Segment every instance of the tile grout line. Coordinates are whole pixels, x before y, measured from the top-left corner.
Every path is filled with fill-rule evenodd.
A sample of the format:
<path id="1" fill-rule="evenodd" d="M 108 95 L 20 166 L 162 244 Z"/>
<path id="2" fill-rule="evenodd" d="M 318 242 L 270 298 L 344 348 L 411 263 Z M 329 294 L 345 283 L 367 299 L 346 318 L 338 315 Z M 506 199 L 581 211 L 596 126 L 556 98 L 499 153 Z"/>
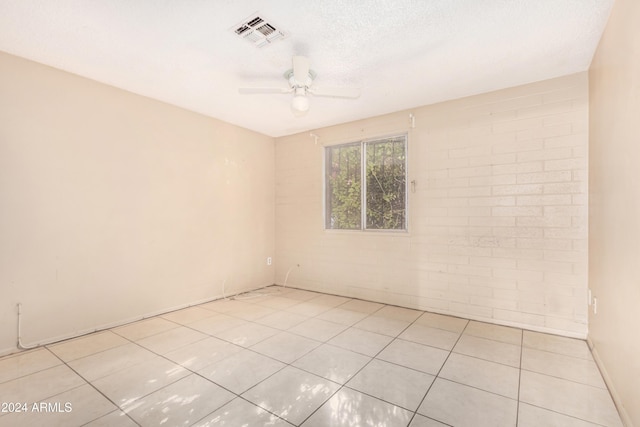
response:
<path id="1" fill-rule="evenodd" d="M 518 391 L 517 395 L 516 416 L 516 427 L 518 426 L 520 409 L 520 396 L 522 380 L 522 364 L 524 349 L 523 350 L 524 340 L 524 331 L 522 331 L 521 335 L 520 356 L 519 360 L 518 379 Z"/>
<path id="2" fill-rule="evenodd" d="M 242 399 L 248 403 L 257 407 L 273 415 L 287 423 L 293 425 L 292 423 L 278 415 L 274 413 L 268 409 L 254 403 L 242 396 L 242 394 L 264 382 L 278 373 L 282 371 L 288 367 L 291 367 L 295 369 L 299 369 L 304 372 L 308 372 L 292 365 L 292 363 L 303 357 L 307 354 L 314 350 L 320 346 L 317 346 L 305 353 L 290 363 L 287 363 L 267 355 L 262 354 L 251 348 L 255 345 L 268 339 L 269 337 L 263 340 L 259 341 L 248 347 L 238 346 L 243 348 L 242 349 L 250 351 L 264 357 L 266 357 L 278 362 L 284 364 L 284 366 L 261 380 L 257 383 L 253 385 L 243 392 L 238 394 L 215 382 L 205 377 L 198 372 L 185 368 L 195 374 L 233 394 L 238 398 Z M 235 399 L 235 398 L 228 402 L 227 402 L 219 408 L 217 408 L 210 413 L 195 422 L 194 424 L 200 421 L 209 416 L 230 402 Z M 205 334 L 212 337 L 228 343 L 233 345 L 237 345 L 237 344 L 209 334 Z M 252 320 L 241 319 L 250 323 L 266 326 L 254 321 L 260 318 Z M 274 336 L 282 332 L 286 332 L 286 330 L 280 330 L 277 328 L 271 328 L 274 329 L 278 329 L 278 333 L 274 334 Z M 286 309 L 274 309 L 280 312 L 286 312 Z M 165 357 L 168 360 L 175 364 L 175 362 Z M 321 407 L 326 401 L 326 400 L 321 403 Z M 326 342 L 320 342 L 320 345 L 324 344 Z M 188 327 L 186 324 L 182 326 Z M 332 394 L 329 398 L 330 398 L 334 395 Z M 303 303 L 308 301 L 302 301 Z M 201 331 L 197 332 L 205 333 Z M 165 356 L 160 355 L 159 356 L 163 357 Z M 189 329 L 196 330 L 191 328 Z M 176 365 L 183 366 L 178 364 Z M 316 375 L 311 373 L 309 374 Z M 228 357 L 232 357 L 232 355 Z M 325 378 L 319 377 L 323 379 Z"/>
<path id="3" fill-rule="evenodd" d="M 385 361 L 381 359 L 376 359 L 379 354 L 381 353 L 392 343 L 403 333 L 411 326 L 415 324 L 415 322 L 426 312 L 423 312 L 411 322 L 394 337 L 382 348 L 373 356 L 364 355 L 371 358 L 370 360 L 351 376 L 345 383 L 341 385 L 339 389 L 334 393 L 309 415 L 301 424 L 302 425 L 310 418 L 330 399 L 336 394 L 340 391 L 346 387 L 359 393 L 361 393 L 371 397 L 390 404 L 397 407 L 404 409 L 413 414 L 409 420 L 409 424 L 411 423 L 417 411 L 412 411 L 390 402 L 388 402 L 381 398 L 369 395 L 369 394 L 352 388 L 347 385 L 350 380 L 354 378 L 370 364 L 374 360 L 380 360 Z M 361 321 L 373 315 L 389 305 L 383 304 L 383 306 L 374 311 L 364 318 L 359 321 Z M 355 324 L 349 327 L 354 329 Z M 414 311 L 420 311 L 419 309 Z M 402 366 L 401 364 L 396 366 Z M 436 376 L 433 380 L 435 381 Z M 384 335 L 383 333 L 379 335 Z M 386 363 L 391 363 L 390 361 Z M 400 307 L 403 308 L 405 307 Z M 411 310 L 413 309 L 408 309 Z M 370 332 L 372 331 L 367 331 Z M 344 349 L 347 350 L 349 349 Z M 353 350 L 348 350 L 351 351 Z M 353 352 L 356 353 L 358 352 Z M 362 353 L 357 353 L 360 354 Z"/>
<path id="4" fill-rule="evenodd" d="M 364 355 L 371 359 L 365 364 L 350 377 L 344 384 L 340 384 L 340 387 L 325 400 L 310 414 L 304 419 L 300 425 L 301 426 L 308 420 L 334 396 L 346 387 L 352 390 L 347 384 L 350 380 L 354 378 L 363 370 L 385 349 L 396 339 L 392 338 L 388 343 L 373 356 Z M 377 312 L 383 309 L 387 305 L 383 305 L 376 310 L 370 313 L 365 317 L 360 320 L 363 320 Z M 417 318 L 404 328 L 398 335 L 399 335 L 403 332 L 413 324 Z M 341 332 L 342 333 L 347 330 L 354 327 L 353 325 Z M 335 307 L 336 308 L 347 303 L 348 301 Z M 371 396 L 379 400 L 384 401 L 384 400 Z M 401 407 L 397 405 L 391 404 L 398 407 Z M 354 353 L 361 354 L 361 353 L 354 352 Z M 361 393 L 363 392 L 358 391 L 357 392 Z M 362 393 L 367 395 L 369 394 Z"/>
<path id="5" fill-rule="evenodd" d="M 157 356 L 161 357 L 166 360 L 177 365 L 190 372 L 199 376 L 205 380 L 213 383 L 217 385 L 238 397 L 239 397 L 248 402 L 255 405 L 254 403 L 249 401 L 245 398 L 238 394 L 226 388 L 215 382 L 208 379 L 198 372 L 190 369 L 179 364 L 165 356 L 154 351 L 124 336 L 118 335 L 141 348 L 146 350 L 152 353 Z M 395 337 L 383 334 L 379 334 L 385 336 L 392 338 L 390 342 L 388 343 L 372 357 L 373 356 L 364 355 L 371 358 L 363 367 L 354 374 L 351 378 L 355 377 L 358 373 L 368 366 L 371 362 L 375 358 L 396 339 L 401 339 L 397 337 L 401 334 L 418 320 L 424 313 L 429 313 L 419 310 L 414 310 L 420 312 L 418 316 L 397 335 Z M 326 341 L 319 341 L 320 345 L 315 347 L 299 357 L 290 363 L 286 363 L 285 362 L 285 366 L 262 380 L 249 388 L 252 388 L 265 381 L 269 378 L 286 368 L 287 366 L 291 366 L 292 368 L 302 370 L 300 371 L 306 372 L 312 375 L 317 375 L 313 373 L 297 367 L 291 364 L 317 348 L 321 345 L 325 344 L 330 345 L 328 341 L 333 338 L 333 337 Z M 168 321 L 177 325 L 176 327 L 182 326 L 204 334 L 217 339 L 224 341 L 233 345 L 237 345 L 232 342 L 224 340 L 224 339 L 216 337 L 189 327 L 188 324 L 182 324 L 176 321 L 171 320 L 163 318 L 163 319 Z M 246 350 L 249 350 L 253 352 L 262 356 L 267 357 L 278 362 L 283 363 L 283 362 L 267 355 L 262 354 L 251 348 L 254 345 L 258 344 L 264 340 L 262 340 L 249 347 L 239 346 Z M 324 403 L 332 397 L 343 388 L 346 387 L 352 390 L 355 390 L 350 387 L 336 383 L 341 386 L 328 398 L 324 401 L 322 403 L 309 417 L 324 405 Z M 359 321 L 361 321 L 371 316 L 373 316 L 378 312 L 387 306 L 392 307 L 396 307 L 391 305 L 381 304 L 383 305 L 376 310 L 367 314 L 364 318 Z M 159 389 L 149 393 L 147 395 L 141 396 L 141 398 L 147 396 L 173 384 L 183 379 L 181 378 L 177 380 L 164 386 Z M 357 392 L 362 393 L 371 397 L 393 405 L 398 406 L 392 403 L 393 402 L 388 402 L 375 396 L 372 396 L 366 393 L 356 390 Z M 173 351 L 187 346 L 203 340 L 207 338 L 203 338 L 203 339 L 184 345 L 172 350 Z M 254 321 L 259 319 L 250 320 L 238 318 L 249 323 L 257 324 L 262 325 Z M 349 302 L 350 301 L 346 301 L 341 304 L 331 307 L 328 311 L 334 308 L 337 308 Z M 354 323 L 354 325 L 349 326 L 344 330 L 337 334 L 336 336 L 345 331 L 351 328 L 360 329 L 356 328 Z M 324 313 L 322 312 L 308 319 L 313 319 L 319 316 Z M 275 309 L 281 312 L 292 313 L 285 310 L 285 309 Z M 267 409 L 260 407 L 263 409 L 270 413 L 271 413 L 279 418 L 281 418 Z M 217 313 L 223 314 L 231 316 L 236 317 L 227 313 L 214 312 Z M 392 362 L 386 362 L 388 363 L 392 363 L 395 365 L 406 368 L 408 368 L 401 365 L 398 365 Z M 278 330 L 278 333 L 287 332 L 286 330 Z M 153 336 L 167 331 L 162 331 L 155 334 L 149 336 Z M 462 332 L 461 332 L 456 343 L 462 337 Z M 343 347 L 335 346 L 351 352 L 352 350 L 342 348 Z M 437 347 L 430 346 L 426 346 L 442 350 L 441 348 Z M 416 411 L 407 410 L 410 412 L 414 412 L 413 416 L 415 416 Z M 328 381 L 332 381 L 322 377 L 319 377 Z M 101 351 L 101 352 L 110 350 L 111 349 L 106 349 Z M 447 329 L 435 328 L 441 330 L 445 330 Z M 308 302 L 314 298 L 311 299 L 303 302 Z M 176 328 L 172 328 L 167 330 L 169 331 Z M 468 321 L 464 328 L 468 325 L 469 321 Z M 213 412 L 221 408 L 216 408 Z M 208 414 L 204 416 L 206 417 L 212 414 Z M 144 337 L 140 339 L 148 338 L 149 337 Z M 425 344 L 418 343 L 417 344 L 423 345 Z M 163 317 L 160 315 L 156 317 Z M 359 353 L 356 352 L 354 353 L 361 354 L 363 353 Z M 120 408 L 117 404 L 116 407 Z M 407 342 L 413 342 L 412 340 Z M 306 422 L 306 418 L 305 420 L 302 422 Z M 345 325 L 340 324 L 344 327 Z M 272 329 L 277 329 L 276 327 Z M 371 332 L 370 330 L 366 332 Z M 268 339 L 269 338 L 265 338 L 265 340 Z M 406 339 L 402 341 L 407 341 Z M 452 351 L 450 349 L 450 354 Z M 435 379 L 437 377 L 434 377 L 434 381 Z M 407 409 L 406 407 L 402 409 Z M 228 403 L 227 401 L 225 405 Z M 402 408 L 401 406 L 398 407 Z M 318 295 L 321 296 L 323 295 Z M 198 306 L 193 306 L 196 307 Z M 411 310 L 413 309 L 408 309 Z M 229 328 L 232 329 L 234 328 Z M 303 337 L 306 338 L 308 337 Z M 118 347 L 120 346 L 115 346 Z M 378 359 L 381 360 L 383 359 Z M 446 359 L 445 362 L 446 364 Z M 443 365 L 444 367 L 444 362 Z M 122 368 L 125 369 L 127 368 Z M 423 371 L 418 371 L 421 372 Z"/>
<path id="6" fill-rule="evenodd" d="M 156 356 L 162 358 L 167 361 L 188 371 L 213 384 L 234 395 L 235 397 L 221 405 L 220 407 L 216 408 L 212 411 L 201 418 L 195 421 L 190 425 L 192 425 L 200 421 L 209 416 L 232 401 L 236 398 L 240 398 L 248 402 L 285 421 L 283 418 L 272 412 L 267 409 L 253 403 L 241 396 L 242 393 L 238 394 L 220 384 L 205 377 L 200 373 L 182 365 L 170 359 L 164 355 L 158 353 L 153 350 L 149 349 L 128 338 L 124 337 L 122 338 L 126 339 L 139 347 L 152 353 Z M 172 382 L 167 384 L 160 388 L 142 396 L 139 397 L 135 400 L 138 400 L 148 396 L 170 386 L 187 377 L 189 374 L 186 376 L 178 379 Z M 204 340 L 208 338 L 214 338 L 229 344 L 236 345 L 236 344 L 208 334 L 204 334 L 209 337 L 184 345 L 170 351 L 173 351 Z M 282 363 L 281 361 L 257 352 L 247 347 L 237 346 L 242 348 L 242 350 L 248 350 L 260 355 Z M 264 379 L 250 388 L 254 387 L 258 384 L 262 382 L 284 369 L 287 365 L 285 363 L 285 366 L 275 372 L 268 377 Z M 120 410 L 124 412 L 124 411 L 120 406 L 116 405 Z M 118 372 L 131 367 L 127 367 L 115 372 Z M 136 366 L 145 362 L 142 362 L 131 366 Z M 221 359 L 222 360 L 228 359 L 228 357 Z M 188 328 L 196 331 L 198 331 L 192 328 Z M 201 369 L 204 369 L 208 365 L 207 365 Z M 228 356 L 233 358 L 233 355 Z M 186 327 L 186 325 L 180 325 Z"/>
<path id="7" fill-rule="evenodd" d="M 298 369 L 309 374 L 317 376 L 317 375 L 302 368 L 293 365 L 296 361 L 305 356 L 319 347 L 323 345 L 329 345 L 349 351 L 354 351 L 347 349 L 335 345 L 328 342 L 329 341 L 336 336 L 346 331 L 351 328 L 359 329 L 355 325 L 360 322 L 374 315 L 381 310 L 386 307 L 396 307 L 394 306 L 384 304 L 376 310 L 370 313 L 366 313 L 367 315 L 362 319 L 350 326 L 342 324 L 329 321 L 327 322 L 338 324 L 336 325 L 347 326 L 344 330 L 331 337 L 325 341 L 317 341 L 321 344 L 308 351 L 296 359 L 289 363 L 286 363 L 282 361 L 261 353 L 251 348 L 255 345 L 265 340 L 258 341 L 258 342 L 249 347 L 242 347 L 243 349 L 251 351 L 262 356 L 267 357 L 271 359 L 281 363 L 285 363 L 285 366 L 252 386 L 248 390 L 252 388 L 265 381 L 284 369 L 289 366 L 295 369 Z M 425 313 L 431 313 L 419 310 L 415 310 L 422 313 L 408 325 L 398 334 L 394 336 L 383 334 L 379 334 L 385 336 L 392 338 L 390 342 L 384 346 L 381 350 L 372 357 L 361 353 L 355 352 L 354 353 L 363 355 L 371 358 L 368 362 L 351 377 L 347 382 L 354 377 L 367 366 L 386 348 L 397 339 L 404 341 L 415 343 L 416 342 L 399 338 L 402 333 L 412 325 Z M 357 390 L 353 389 L 346 384 L 335 383 L 341 385 L 334 393 L 321 403 L 319 407 L 308 416 L 303 422 L 305 422 L 316 412 L 330 399 L 336 394 L 344 388 L 350 389 L 387 403 L 395 406 L 402 407 L 375 396 L 370 395 L 367 393 Z M 221 387 L 229 392 L 253 405 L 256 404 L 241 396 L 241 394 L 237 394 L 232 391 L 227 389 L 219 384 L 214 382 L 203 376 L 196 371 L 194 371 L 179 364 L 176 364 L 187 370 L 201 377 L 206 380 L 211 382 Z M 458 338 L 449 352 L 449 354 L 445 360 L 438 373 L 434 378 L 434 382 L 435 384 L 435 379 L 439 377 L 440 372 L 446 363 L 446 362 L 453 351 L 453 349 L 457 343 L 462 337 L 466 329 L 469 324 L 470 320 L 464 319 L 468 321 L 467 322 L 464 329 L 460 333 Z M 195 331 L 203 333 L 212 337 L 224 341 L 233 345 L 238 345 L 231 342 L 189 327 L 188 324 L 182 324 L 178 322 L 167 319 L 163 319 L 175 323 L 177 327 L 181 326 L 186 327 Z M 249 323 L 267 326 L 257 322 L 261 317 L 251 320 L 246 319 L 234 316 L 228 312 L 222 313 L 213 311 L 216 313 L 226 315 L 240 319 Z M 349 302 L 350 301 L 346 301 L 336 306 L 334 306 L 323 312 L 319 313 L 312 317 L 310 317 L 306 320 L 316 319 L 327 311 L 337 308 Z M 499 394 L 476 387 L 461 383 L 456 381 L 446 380 L 456 383 L 482 391 L 497 395 L 499 396 L 506 397 Z M 177 363 L 172 360 L 147 348 L 140 345 L 135 342 L 134 343 L 142 348 L 150 351 L 158 356 L 162 357 L 172 363 Z M 291 332 L 287 329 L 283 330 L 278 328 L 272 328 L 279 330 L 274 336 L 280 333 L 285 332 L 291 333 L 298 336 L 308 339 L 310 338 Z M 511 343 L 505 343 L 502 341 L 486 337 L 473 335 L 473 336 L 491 341 L 507 344 Z M 482 360 L 484 360 L 493 363 L 500 364 L 506 366 L 512 367 L 511 365 L 501 364 L 503 363 L 488 360 L 473 356 L 466 356 Z M 287 422 L 288 421 L 267 409 L 256 405 L 262 409 Z M 273 309 L 277 312 L 281 312 L 295 314 L 297 313 L 290 312 L 283 308 L 279 309 Z M 432 346 L 420 343 L 416 343 L 425 346 L 442 350 L 442 348 Z M 414 413 L 411 419 L 412 421 L 417 413 L 417 408 L 415 412 L 407 409 L 408 408 L 402 408 Z M 449 331 L 446 329 L 439 328 L 433 326 L 424 325 L 432 328 L 440 330 Z M 412 369 L 392 362 L 386 362 L 402 367 Z M 190 343 L 183 346 L 179 347 L 175 350 L 182 348 L 195 343 Z M 432 383 L 422 400 L 426 399 L 426 395 L 433 384 Z M 310 301 L 316 297 L 300 302 L 312 302 Z M 522 359 L 522 344 L 520 345 L 521 350 L 520 359 Z M 319 377 L 328 381 L 336 383 L 334 381 L 321 377 Z M 264 307 L 264 306 L 257 303 L 254 304 Z M 561 353 L 550 352 L 557 355 Z M 203 419 L 211 414 L 211 413 L 204 416 Z M 216 408 L 212 413 L 219 409 L 221 408 Z M 127 337 L 122 337 L 130 341 Z M 165 386 L 166 387 L 174 383 L 172 383 Z M 369 332 L 378 333 L 371 331 L 366 331 Z M 521 336 L 521 344 L 523 340 Z M 419 372 L 423 371 L 415 370 Z M 226 402 L 225 405 L 228 403 L 230 402 Z M 197 342 L 202 340 L 198 340 Z"/>
<path id="8" fill-rule="evenodd" d="M 420 407 L 423 403 L 438 378 L 440 378 L 440 374 L 450 357 L 456 345 L 458 344 L 470 322 L 468 319 L 464 327 L 460 332 L 458 337 L 455 343 L 454 343 L 449 351 L 449 353 L 436 374 L 433 381 L 425 393 L 415 411 L 411 419 L 409 425 L 413 421 Z M 446 423 L 440 420 L 435 420 L 437 421 L 446 424 Z M 428 417 L 432 419 L 434 418 Z"/>
<path id="9" fill-rule="evenodd" d="M 209 416 L 232 401 L 236 398 L 240 398 L 248 402 L 285 421 L 283 418 L 265 408 L 264 408 L 249 401 L 242 396 L 227 388 L 220 384 L 205 377 L 197 371 L 195 371 L 176 362 L 163 355 L 141 345 L 125 337 L 123 337 L 132 343 L 143 349 L 144 349 L 165 360 L 188 371 L 213 384 L 234 395 L 235 397 L 225 402 L 219 407 L 190 424 L 193 425 L 198 422 Z M 139 397 L 134 400 L 139 400 L 150 395 L 168 387 L 180 381 L 189 376 L 189 373 L 186 376 L 169 383 L 158 389 Z M 233 345 L 238 345 L 210 335 L 208 337 L 180 347 L 179 347 L 170 351 L 177 350 L 208 338 L 214 338 Z M 238 346 L 245 350 L 249 350 L 255 353 L 272 359 L 281 363 L 283 362 L 257 352 L 247 347 Z M 250 388 L 262 382 L 284 369 L 288 365 L 286 365 Z M 116 405 L 120 410 L 126 413 L 120 406 Z M 145 362 L 142 362 L 131 366 L 136 366 Z M 124 368 L 116 372 L 118 372 L 128 368 Z M 221 359 L 223 360 L 229 357 Z M 194 330 L 196 329 L 188 328 Z M 248 388 L 245 392 L 249 390 Z"/>
<path id="10" fill-rule="evenodd" d="M 583 422 L 583 423 L 587 423 L 592 424 L 596 426 L 607 427 L 612 427 L 595 421 L 588 420 L 581 418 L 568 414 L 560 412 L 556 410 L 551 409 L 534 404 L 526 402 L 523 402 L 524 404 L 556 414 Z"/>
<path id="11" fill-rule="evenodd" d="M 0 386 L 19 379 L 27 377 L 31 375 L 37 374 L 56 367 L 59 366 L 64 363 L 63 361 L 61 364 L 58 364 L 41 369 L 22 375 L 12 378 L 2 382 L 0 382 Z M 47 350 L 50 353 L 52 353 L 49 349 L 44 346 L 38 349 L 33 351 L 43 350 Z M 16 356 L 10 356 L 13 357 L 18 357 L 22 355 L 22 354 L 18 352 Z M 61 360 L 55 355 L 53 356 L 57 358 L 55 359 Z"/>
<path id="12" fill-rule="evenodd" d="M 161 354 L 160 354 L 155 351 L 144 346 L 133 340 L 123 336 L 121 337 L 126 340 L 131 344 L 133 344 L 142 349 L 148 351 L 154 355 L 163 359 L 185 370 L 202 377 L 203 376 L 194 371 L 177 363 Z M 133 400 L 135 401 L 139 400 L 161 390 L 174 384 L 180 381 L 189 375 L 188 373 L 185 377 L 181 377 L 163 386 L 158 389 L 142 395 Z M 121 369 L 119 369 L 109 374 L 99 378 L 92 380 L 95 381 L 106 378 L 117 373 L 125 370 L 131 368 L 147 363 L 143 361 Z M 74 371 L 86 381 L 92 385 L 97 390 L 117 407 L 121 411 L 126 414 L 130 418 L 131 418 L 124 408 L 114 402 L 94 386 L 93 383 L 87 380 L 74 370 Z M 207 338 L 205 338 L 202 339 L 189 344 L 192 344 L 203 340 Z M 219 386 L 232 393 L 231 391 L 221 386 Z M 102 353 L 102 351 L 95 353 L 96 354 Z M 177 347 L 178 349 L 186 346 Z M 202 378 L 210 381 L 204 377 Z M 80 360 L 80 358 L 74 360 Z M 68 367 L 73 370 L 70 366 Z M 103 350 L 104 352 L 108 350 Z M 140 425 L 137 422 L 135 423 Z M 143 339 L 148 337 L 144 337 Z M 174 329 L 176 328 L 171 328 Z M 156 335 L 158 334 L 153 334 Z M 152 336 L 154 335 L 149 335 Z M 122 344 L 125 345 L 127 344 Z"/>
<path id="13" fill-rule="evenodd" d="M 365 355 L 366 356 L 372 358 L 356 372 L 343 384 L 337 383 L 339 387 L 313 411 L 298 425 L 301 426 L 309 419 L 332 398 L 344 388 L 346 387 L 346 383 L 353 378 L 374 360 L 375 354 L 373 357 Z M 376 310 L 372 312 L 367 314 L 362 320 L 381 310 L 385 306 L 383 305 Z M 328 341 L 344 332 L 353 327 L 353 324 L 325 342 L 329 346 Z M 345 302 L 334 307 L 330 309 L 337 308 L 349 302 L 350 301 L 345 301 Z M 391 340 L 384 348 L 379 351 L 376 355 L 382 351 L 394 340 Z M 318 316 L 323 313 L 319 313 L 318 315 L 314 316 L 315 319 Z M 341 347 L 335 346 L 344 350 L 348 350 Z M 320 377 L 324 379 L 326 378 Z"/>
<path id="14" fill-rule="evenodd" d="M 552 378 L 572 383 L 578 385 L 592 388 L 597 390 L 610 391 L 605 387 L 600 387 L 582 382 L 557 376 L 555 375 L 551 375 L 547 373 L 535 371 L 530 369 L 526 369 L 522 368 L 521 370 L 527 372 Z"/>
<path id="15" fill-rule="evenodd" d="M 93 384 L 93 382 L 88 380 L 82 375 L 78 372 L 65 361 L 63 360 L 56 354 L 48 348 L 46 349 L 51 353 L 63 363 L 66 367 L 72 371 L 79 377 L 88 385 L 110 402 L 119 410 L 123 413 L 136 425 L 140 426 L 141 425 L 137 422 L 126 412 L 117 404 L 113 400 L 107 396 Z M 109 411 L 109 412 L 83 424 L 84 425 L 96 420 L 115 411 Z"/>

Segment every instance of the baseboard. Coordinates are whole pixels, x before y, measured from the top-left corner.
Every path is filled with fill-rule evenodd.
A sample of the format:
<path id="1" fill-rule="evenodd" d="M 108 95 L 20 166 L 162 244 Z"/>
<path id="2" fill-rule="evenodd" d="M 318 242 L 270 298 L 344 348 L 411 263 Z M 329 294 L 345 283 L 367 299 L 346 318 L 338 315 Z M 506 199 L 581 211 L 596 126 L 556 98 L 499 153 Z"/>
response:
<path id="1" fill-rule="evenodd" d="M 106 330 L 149 318 L 169 313 L 178 310 L 214 301 L 224 297 L 229 298 L 241 294 L 265 288 L 272 285 L 271 284 L 261 286 L 253 287 L 237 291 L 230 295 L 224 295 L 222 294 L 192 302 L 179 305 L 151 312 L 125 319 L 96 326 L 96 327 L 78 331 L 68 334 L 47 338 L 35 343 L 24 343 L 25 347 L 34 347 L 27 349 L 19 349 L 17 346 L 0 350 L 0 357 L 22 352 L 29 351 L 44 346 L 84 336 L 89 334 Z"/>
<path id="2" fill-rule="evenodd" d="M 582 340 L 586 340 L 587 336 L 586 327 L 584 332 L 563 330 L 518 322 L 475 315 L 468 313 L 455 312 L 447 310 L 442 310 L 431 307 L 426 307 L 418 303 L 412 302 L 403 303 L 396 301 L 389 301 L 387 298 L 365 297 L 354 292 L 337 292 L 333 289 L 328 289 L 322 288 L 318 289 L 311 286 L 306 287 L 294 284 L 286 287 L 316 292 L 320 292 L 333 295 L 373 302 L 394 306 L 422 311 L 486 323 L 516 328 L 520 329 Z M 279 287 L 283 285 L 276 283 Z"/>
<path id="3" fill-rule="evenodd" d="M 10 347 L 12 348 L 8 348 L 2 349 L 0 351 L 0 357 L 2 357 L 16 353 L 20 351 L 17 347 Z"/>
<path id="4" fill-rule="evenodd" d="M 623 424 L 626 427 L 634 427 L 630 417 L 626 411 L 621 399 L 609 374 L 590 336 L 587 336 L 587 343 L 592 353 L 595 362 L 598 367 L 610 393 L 620 416 Z"/>

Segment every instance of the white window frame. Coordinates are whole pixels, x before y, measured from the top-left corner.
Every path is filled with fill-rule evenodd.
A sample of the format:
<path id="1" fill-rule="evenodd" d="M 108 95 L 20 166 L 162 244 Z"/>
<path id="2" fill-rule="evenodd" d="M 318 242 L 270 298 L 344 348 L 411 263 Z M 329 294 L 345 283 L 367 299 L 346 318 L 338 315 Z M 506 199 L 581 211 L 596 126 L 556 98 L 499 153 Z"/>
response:
<path id="1" fill-rule="evenodd" d="M 324 147 L 323 154 L 323 170 L 322 174 L 323 184 L 323 230 L 331 232 L 362 232 L 385 233 L 408 233 L 409 229 L 409 172 L 408 168 L 409 148 L 409 138 L 407 132 L 387 135 L 368 138 L 357 141 L 352 141 L 328 145 Z M 400 229 L 373 229 L 367 228 L 367 196 L 366 175 L 366 155 L 367 143 L 371 143 L 393 138 L 399 138 L 404 137 L 404 157 L 405 176 L 404 207 L 405 211 L 404 224 L 404 228 Z M 327 220 L 330 214 L 328 211 L 327 200 L 327 150 L 333 148 L 341 146 L 353 145 L 358 143 L 360 147 L 361 166 L 360 168 L 361 190 L 361 224 L 359 229 L 355 228 L 350 229 L 330 228 L 327 227 Z"/>

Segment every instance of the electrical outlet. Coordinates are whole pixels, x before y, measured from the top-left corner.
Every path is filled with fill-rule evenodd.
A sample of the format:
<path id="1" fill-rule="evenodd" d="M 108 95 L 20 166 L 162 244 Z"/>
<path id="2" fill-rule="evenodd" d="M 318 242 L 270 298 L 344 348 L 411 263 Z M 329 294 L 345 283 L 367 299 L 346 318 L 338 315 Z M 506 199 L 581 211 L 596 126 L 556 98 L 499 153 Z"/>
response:
<path id="1" fill-rule="evenodd" d="M 266 262 L 268 266 L 272 265 L 272 259 L 271 257 L 267 257 Z"/>

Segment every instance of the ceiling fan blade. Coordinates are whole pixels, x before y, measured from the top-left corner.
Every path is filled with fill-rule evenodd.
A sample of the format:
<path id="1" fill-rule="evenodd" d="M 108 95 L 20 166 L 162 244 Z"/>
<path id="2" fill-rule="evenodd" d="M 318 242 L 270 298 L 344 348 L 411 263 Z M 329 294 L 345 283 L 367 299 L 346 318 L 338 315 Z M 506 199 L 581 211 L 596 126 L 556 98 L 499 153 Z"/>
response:
<path id="1" fill-rule="evenodd" d="M 293 61 L 293 68 L 294 78 L 296 82 L 300 85 L 304 86 L 306 83 L 309 76 L 310 62 L 308 58 L 303 56 L 293 56 L 292 63 Z"/>
<path id="2" fill-rule="evenodd" d="M 293 89 L 289 88 L 262 87 L 247 87 L 245 88 L 239 88 L 238 91 L 241 94 L 285 94 L 293 92 Z"/>
<path id="3" fill-rule="evenodd" d="M 360 88 L 337 87 L 333 88 L 327 87 L 323 88 L 317 87 L 308 87 L 308 92 L 316 96 L 327 97 L 342 98 L 346 98 L 355 99 L 360 97 Z"/>

